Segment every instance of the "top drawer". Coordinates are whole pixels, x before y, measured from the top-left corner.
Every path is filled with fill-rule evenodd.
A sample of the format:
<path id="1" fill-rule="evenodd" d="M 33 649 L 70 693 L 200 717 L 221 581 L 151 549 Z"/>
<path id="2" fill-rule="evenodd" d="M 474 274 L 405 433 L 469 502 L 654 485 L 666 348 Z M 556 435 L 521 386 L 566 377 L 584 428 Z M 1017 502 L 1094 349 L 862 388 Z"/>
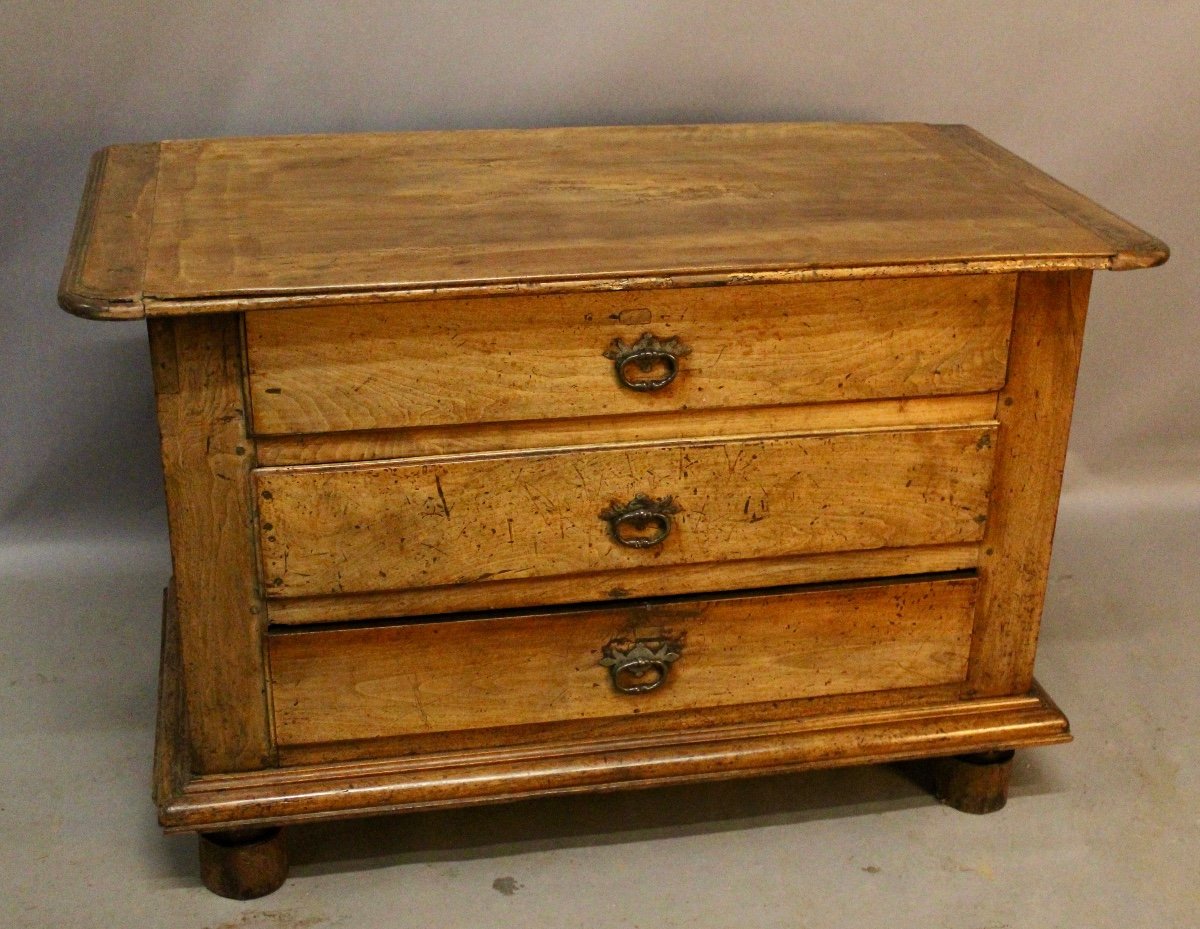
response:
<path id="1" fill-rule="evenodd" d="M 1016 276 L 1009 274 L 850 281 L 357 305 L 246 313 L 246 336 L 253 424 L 257 434 L 278 435 L 511 421 L 981 392 L 1003 386 Z"/>

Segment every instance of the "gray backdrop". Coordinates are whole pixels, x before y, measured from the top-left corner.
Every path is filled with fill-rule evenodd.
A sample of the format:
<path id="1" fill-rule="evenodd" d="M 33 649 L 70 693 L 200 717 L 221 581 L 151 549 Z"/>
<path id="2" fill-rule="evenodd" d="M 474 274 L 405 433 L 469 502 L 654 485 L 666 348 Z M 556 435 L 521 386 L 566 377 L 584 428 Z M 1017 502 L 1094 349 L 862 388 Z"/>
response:
<path id="1" fill-rule="evenodd" d="M 1198 274 L 1195 266 L 1200 182 L 1200 4 L 1193 2 L 805 3 L 560 0 L 556 2 L 27 3 L 5 4 L 0 46 L 3 219 L 0 242 L 0 538 L 160 533 L 162 512 L 142 325 L 82 322 L 55 309 L 54 294 L 90 152 L 108 143 L 194 136 L 366 130 L 734 120 L 908 120 L 970 124 L 1170 243 L 1175 255 L 1166 267 L 1149 272 L 1097 275 L 1072 441 L 1068 488 L 1120 494 L 1132 483 L 1192 480 L 1200 448 Z"/>
<path id="2" fill-rule="evenodd" d="M 1200 841 L 1199 639 L 1200 433 L 1196 246 L 1200 200 L 1200 2 L 1168 2 L 660 2 L 414 3 L 0 3 L 0 731 L 0 911 L 16 928 L 400 926 L 689 927 L 963 929 L 1195 925 Z M 1037 674 L 1072 718 L 1075 745 L 1019 754 L 1009 809 L 982 821 L 939 808 L 892 768 L 867 768 L 297 828 L 292 879 L 271 898 L 244 906 L 209 895 L 196 880 L 194 838 L 160 836 L 149 799 L 160 591 L 169 569 L 143 326 L 78 320 L 55 308 L 54 293 L 91 151 L 111 142 L 210 135 L 572 124 L 805 119 L 967 122 L 1167 241 L 1175 255 L 1163 269 L 1096 276 Z"/>

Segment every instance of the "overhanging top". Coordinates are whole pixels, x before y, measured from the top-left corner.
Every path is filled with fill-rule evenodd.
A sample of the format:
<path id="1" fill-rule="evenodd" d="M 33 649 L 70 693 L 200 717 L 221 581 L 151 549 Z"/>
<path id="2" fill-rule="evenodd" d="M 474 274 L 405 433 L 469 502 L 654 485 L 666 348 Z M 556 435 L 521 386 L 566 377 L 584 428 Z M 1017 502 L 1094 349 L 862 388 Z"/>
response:
<path id="1" fill-rule="evenodd" d="M 421 299 L 542 291 L 555 292 L 992 271 L 1149 267 L 1167 260 L 1166 245 L 1049 177 L 967 127 L 914 124 L 744 124 L 334 135 L 180 141 L 110 147 L 95 155 L 58 300 L 66 310 L 93 318 L 131 318 L 384 299 Z"/>

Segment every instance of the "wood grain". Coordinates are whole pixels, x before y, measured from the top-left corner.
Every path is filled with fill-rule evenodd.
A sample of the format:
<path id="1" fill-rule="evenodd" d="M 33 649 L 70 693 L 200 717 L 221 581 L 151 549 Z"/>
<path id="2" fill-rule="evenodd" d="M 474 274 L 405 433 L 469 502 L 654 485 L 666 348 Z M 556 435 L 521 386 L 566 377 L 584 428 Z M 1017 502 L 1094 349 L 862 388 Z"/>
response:
<path id="1" fill-rule="evenodd" d="M 1016 275 L 969 276 L 685 290 L 463 300 L 440 304 L 435 315 L 409 303 L 246 313 L 246 336 L 254 430 L 261 434 L 294 434 L 711 409 L 984 392 L 1003 384 Z M 680 359 L 677 378 L 661 390 L 641 392 L 620 385 L 606 351 L 616 338 L 631 346 L 646 331 L 663 340 L 678 339 L 691 352 Z"/>
<path id="2" fill-rule="evenodd" d="M 227 312 L 274 306 L 530 293 L 563 293 L 830 279 L 1020 271 L 1143 267 L 1166 260 L 1164 245 L 962 126 L 813 123 L 579 128 L 218 139 L 162 142 L 154 179 L 158 200 L 152 227 L 133 237 L 127 227 L 83 229 L 71 253 L 122 251 L 137 237 L 150 242 L 128 266 L 142 286 L 131 292 L 125 275 L 95 278 L 87 287 L 66 283 L 59 296 L 65 308 L 99 318 Z M 137 195 L 92 184 L 85 195 L 85 213 L 103 196 L 128 216 Z"/>
<path id="3" fill-rule="evenodd" d="M 815 404 L 799 406 L 762 406 L 736 409 L 694 410 L 626 416 L 586 417 L 339 433 L 257 437 L 257 460 L 264 466 L 344 462 L 527 449 L 556 450 L 595 443 L 599 438 L 607 442 L 640 443 L 721 436 L 725 439 L 747 439 L 778 435 L 827 434 L 937 425 L 995 424 L 996 393 Z"/>
<path id="4" fill-rule="evenodd" d="M 942 154 L 896 125 L 761 124 L 740 125 L 620 127 L 327 136 L 170 142 L 163 145 L 159 199 L 146 276 L 148 297 L 201 300 L 222 295 L 419 288 L 558 280 L 620 281 L 710 274 L 726 275 L 812 267 L 907 265 L 978 259 L 1026 261 L 1068 255 L 1104 264 L 1113 252 L 1106 239 L 1062 215 L 988 163 L 948 166 Z"/>
<path id="5" fill-rule="evenodd" d="M 159 152 L 158 144 L 112 146 L 97 152 L 93 156 L 68 256 L 58 289 L 58 300 L 63 309 L 81 317 L 101 319 L 127 319 L 143 317 L 142 284 L 156 188 Z"/>
<path id="6" fill-rule="evenodd" d="M 250 494 L 253 447 L 247 435 L 243 401 L 239 321 L 236 317 L 214 316 L 150 322 L 149 326 L 171 542 L 191 763 L 199 774 L 251 769 L 272 763 L 273 755 L 268 720 L 263 635 L 266 619 L 256 579 L 254 533 Z"/>
<path id="7" fill-rule="evenodd" d="M 356 465 L 257 469 L 253 477 L 262 521 L 261 549 L 265 584 L 270 597 L 306 596 L 386 590 L 811 553 L 977 541 L 982 535 L 990 486 L 993 428 L 979 426 L 737 442 L 600 448 L 548 454 L 531 453 Z M 665 542 L 652 548 L 634 549 L 614 543 L 600 514 L 612 504 L 623 505 L 639 494 L 673 499 L 681 509 Z"/>
<path id="8" fill-rule="evenodd" d="M 953 571 L 974 568 L 978 560 L 978 542 L 815 554 L 788 557 L 637 568 L 595 574 L 516 580 L 498 580 L 396 591 L 267 600 L 270 624 L 299 625 L 519 607 L 528 605 L 615 601 L 670 593 L 686 594 Z"/>
<path id="9" fill-rule="evenodd" d="M 1090 272 L 1028 274 L 1021 277 L 1015 315 L 1009 380 L 1000 397 L 996 413 L 1000 423 L 995 462 L 995 485 L 980 557 L 981 585 L 972 655 L 971 685 L 975 694 L 990 695 L 1025 692 L 1032 683 L 1033 665 L 1049 567 L 1087 306 Z"/>
<path id="10" fill-rule="evenodd" d="M 282 746 L 511 725 L 514 719 L 529 723 L 627 715 L 948 683 L 965 678 L 976 580 L 917 581 L 701 600 L 631 603 L 620 608 L 273 634 L 269 642 L 277 737 Z M 664 638 L 681 640 L 681 657 L 672 664 L 661 688 L 634 696 L 617 692 L 600 662 L 606 642 Z"/>

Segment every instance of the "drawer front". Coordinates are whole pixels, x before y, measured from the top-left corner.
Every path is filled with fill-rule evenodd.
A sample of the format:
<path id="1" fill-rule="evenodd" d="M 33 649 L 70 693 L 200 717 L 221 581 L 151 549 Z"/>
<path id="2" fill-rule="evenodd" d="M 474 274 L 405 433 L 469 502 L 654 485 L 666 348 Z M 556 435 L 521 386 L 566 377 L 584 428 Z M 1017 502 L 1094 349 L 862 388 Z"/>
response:
<path id="1" fill-rule="evenodd" d="M 995 427 L 978 426 L 766 439 L 722 443 L 637 446 L 350 465 L 266 468 L 255 471 L 265 589 L 272 598 L 372 592 L 818 553 L 979 541 L 986 520 Z"/>
<path id="2" fill-rule="evenodd" d="M 251 312 L 245 316 L 250 393 L 255 431 L 263 436 L 495 422 L 980 392 L 998 389 L 1004 381 L 1016 275 L 963 276 L 442 301 Z"/>
<path id="3" fill-rule="evenodd" d="M 734 705 L 962 682 L 966 678 L 976 580 L 966 577 L 731 596 L 713 600 L 692 599 L 627 605 L 622 608 L 271 634 L 269 646 L 277 739 L 280 747 Z"/>

